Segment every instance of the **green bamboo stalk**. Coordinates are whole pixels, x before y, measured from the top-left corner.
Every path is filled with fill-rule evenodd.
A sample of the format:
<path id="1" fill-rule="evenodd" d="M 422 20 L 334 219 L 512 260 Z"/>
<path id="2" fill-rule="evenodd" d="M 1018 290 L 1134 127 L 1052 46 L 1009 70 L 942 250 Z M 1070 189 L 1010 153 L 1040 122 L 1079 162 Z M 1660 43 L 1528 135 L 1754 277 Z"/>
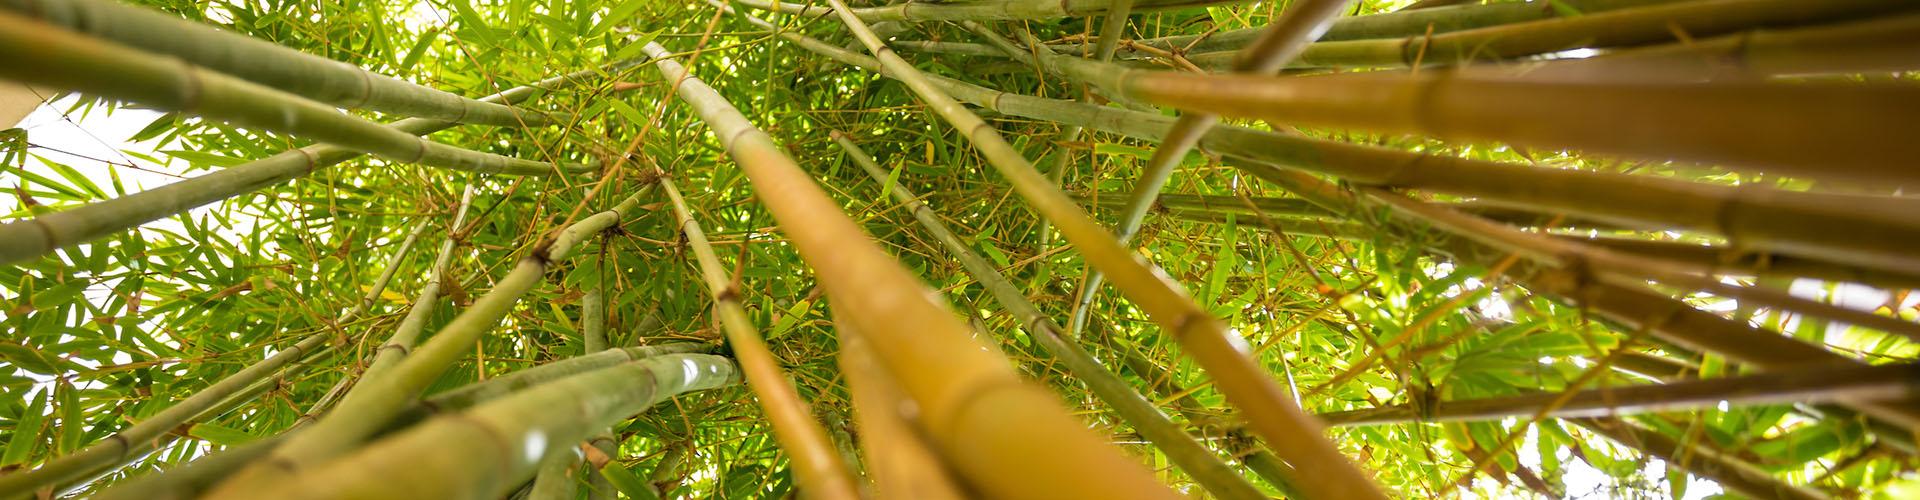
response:
<path id="1" fill-rule="evenodd" d="M 386 288 L 414 243 L 427 226 L 423 220 L 408 237 L 397 252 L 390 258 L 385 269 L 368 292 L 354 308 L 335 321 L 336 324 L 345 322 L 370 308 Z M 344 376 L 332 387 L 299 418 L 295 425 L 300 426 L 311 421 L 330 407 L 350 389 L 355 378 L 351 376 Z M 460 216 L 464 216 L 465 204 L 471 199 L 471 185 L 462 201 Z M 443 254 L 450 249 L 443 246 Z M 453 227 L 460 226 L 457 221 Z"/>
<path id="2" fill-rule="evenodd" d="M 1530 79 L 1575 82 L 1597 82 L 1630 79 L 1665 81 L 1722 80 L 1804 75 L 1897 72 L 1920 68 L 1920 56 L 1910 49 L 1920 38 L 1920 15 L 1902 15 L 1851 22 L 1787 29 L 1762 29 L 1665 45 L 1614 51 L 1596 57 L 1558 60 L 1518 70 Z"/>
<path id="3" fill-rule="evenodd" d="M 656 43 L 644 48 L 654 55 L 666 81 L 678 82 L 678 96 L 708 124 L 721 146 L 744 171 L 759 200 L 775 216 L 781 230 L 819 278 L 837 313 L 846 318 L 843 336 L 849 327 L 879 353 L 878 359 L 919 409 L 917 425 L 952 467 L 988 494 L 1019 498 L 1110 497 L 1170 498 L 1173 494 L 1141 466 L 1118 452 L 1069 415 L 1048 391 L 1020 379 L 1004 357 L 974 337 L 974 332 L 951 313 L 930 289 L 874 243 L 777 145 L 707 84 L 691 76 Z M 1076 480 L 1091 474 L 1104 478 L 1096 483 Z"/>
<path id="4" fill-rule="evenodd" d="M 1125 382 L 1064 334 L 1062 329 L 1025 298 L 1024 294 L 989 262 L 969 248 L 913 193 L 898 183 L 888 183 L 888 175 L 871 156 L 838 130 L 831 135 L 850 158 L 907 209 L 910 213 L 972 277 L 1017 319 L 1032 339 L 1126 421 L 1207 491 L 1220 498 L 1265 498 L 1261 493 L 1208 449 L 1201 445 Z"/>
<path id="5" fill-rule="evenodd" d="M 329 415 L 287 441 L 266 459 L 247 468 L 209 494 L 208 498 L 257 498 L 260 492 L 282 484 L 281 480 L 348 452 L 383 427 L 428 385 L 468 352 L 468 348 L 502 319 L 525 293 L 538 284 L 551 264 L 566 259 L 576 245 L 588 237 L 621 223 L 636 207 L 645 187 L 609 210 L 583 218 L 538 245 L 490 290 L 382 377 L 361 380 Z"/>
<path id="6" fill-rule="evenodd" d="M 467 410 L 521 391 L 573 376 L 670 354 L 716 354 L 717 347 L 709 344 L 688 342 L 677 342 L 653 345 L 610 349 L 547 363 L 426 396 L 415 408 L 411 408 L 405 413 L 419 416 Z M 402 418 L 395 421 L 420 419 Z"/>
<path id="7" fill-rule="evenodd" d="M 1712 448 L 1695 440 L 1678 440 L 1616 418 L 1573 419 L 1577 425 L 1683 468 L 1691 473 L 1714 481 L 1730 490 L 1757 498 L 1817 500 L 1829 498 L 1826 494 L 1804 487 L 1788 484 L 1730 454 Z"/>
<path id="8" fill-rule="evenodd" d="M 1825 403 L 1840 400 L 1902 399 L 1920 393 L 1920 369 L 1913 365 L 1883 365 L 1875 366 L 1825 367 L 1768 372 L 1746 376 L 1582 390 L 1547 414 L 1556 418 L 1582 418 L 1714 407 L 1723 403 L 1745 406 Z M 1377 425 L 1416 422 L 1479 421 L 1528 416 L 1560 398 L 1558 391 L 1491 398 L 1438 402 L 1426 408 L 1401 405 L 1318 414 L 1330 426 Z"/>
<path id="9" fill-rule="evenodd" d="M 91 496 L 95 500 L 187 500 L 195 498 L 213 485 L 255 460 L 265 456 L 285 438 L 285 433 L 262 438 L 216 452 L 158 473 L 127 479 Z"/>
<path id="10" fill-rule="evenodd" d="M 1075 17 L 1105 12 L 1124 1 L 1141 11 L 1182 9 L 1186 8 L 1243 3 L 1250 0 L 1070 0 L 1038 2 L 1027 0 L 979 0 L 964 2 L 941 2 L 911 1 L 882 6 L 853 9 L 854 15 L 867 22 L 902 21 L 1024 20 L 1036 20 Z M 731 0 L 741 5 L 757 9 L 809 17 L 829 15 L 833 9 L 777 0 Z"/>
<path id="11" fill-rule="evenodd" d="M 416 296 L 408 313 L 390 336 L 377 350 L 372 361 L 360 375 L 361 379 L 376 378 L 400 363 L 413 348 L 433 311 L 437 306 L 445 273 L 452 261 L 458 231 L 465 226 L 465 221 L 474 193 L 473 184 L 468 184 L 464 189 L 452 223 L 448 227 L 447 236 L 443 241 L 434 263 L 426 276 L 424 284 Z"/>
<path id="12" fill-rule="evenodd" d="M 177 57 L 190 63 L 327 104 L 349 109 L 365 109 L 388 114 L 474 124 L 523 127 L 553 124 L 546 114 L 467 98 L 365 70 L 360 67 L 314 55 L 149 9 L 108 0 L 0 0 L 0 9 L 128 47 Z"/>
<path id="13" fill-rule="evenodd" d="M 301 177 L 360 156 L 358 152 L 331 145 L 319 144 L 293 150 L 118 198 L 39 216 L 29 220 L 0 224 L 0 265 L 15 264 L 50 253 L 57 249 L 119 233 L 144 223 L 184 212 L 196 207 Z M 556 77 L 482 98 L 482 102 L 512 102 L 534 98 L 538 92 L 600 74 L 598 70 L 586 70 Z M 409 134 L 425 135 L 454 126 L 451 122 L 412 118 L 391 123 L 391 127 Z M 615 64 L 614 69 L 637 64 L 634 60 Z"/>
<path id="14" fill-rule="evenodd" d="M 589 354 L 601 352 L 609 349 L 606 328 L 606 318 L 604 284 L 590 289 L 582 299 L 582 315 L 581 328 L 585 353 Z M 610 480 L 600 473 L 597 466 L 589 461 L 583 463 L 582 469 L 587 473 L 588 493 L 589 500 L 610 500 L 616 497 L 616 492 Z M 610 429 L 602 429 L 588 441 L 594 447 L 602 454 L 610 457 L 618 455 L 618 445 Z"/>
<path id="15" fill-rule="evenodd" d="M 134 102 L 164 110 L 182 112 L 237 125 L 310 138 L 398 162 L 481 173 L 540 175 L 590 172 L 590 166 L 563 166 L 467 150 L 425 140 L 400 130 L 346 114 L 330 106 L 269 87 L 210 71 L 171 57 L 154 55 L 92 39 L 10 13 L 0 13 L 0 55 L 11 63 L 0 67 L 0 77 Z"/>
<path id="16" fill-rule="evenodd" d="M 526 500 L 573 500 L 578 492 L 578 485 L 582 479 L 571 476 L 583 470 L 579 467 L 583 458 L 581 450 L 571 448 L 552 451 L 542 458 L 536 470 L 532 484 L 527 488 Z"/>
<path id="17" fill-rule="evenodd" d="M 1303 0 L 1289 5 L 1243 55 L 1232 70 L 1238 74 L 1269 76 L 1276 73 L 1309 46 L 1346 8 L 1351 0 Z M 1177 166 L 1220 119 L 1210 112 L 1183 112 L 1157 147 L 1134 182 L 1128 205 L 1122 210 L 1115 233 L 1120 243 L 1128 244 L 1137 233 L 1147 214 Z M 1077 336 L 1084 328 L 1086 316 L 1102 284 L 1104 275 L 1096 271 L 1088 276 L 1070 322 L 1070 333 Z"/>
<path id="18" fill-rule="evenodd" d="M 192 395 L 96 443 L 49 461 L 36 469 L 0 475 L 0 498 L 19 498 L 31 496 L 35 491 L 63 484 L 138 457 L 154 447 L 158 440 L 180 426 L 208 414 L 229 398 L 260 381 L 270 378 L 282 368 L 312 353 L 330 339 L 329 335 L 314 335 L 306 338 L 196 392 Z"/>
<path id="19" fill-rule="evenodd" d="M 1054 186 L 988 124 L 969 111 L 888 48 L 838 0 L 830 0 L 841 20 L 889 72 L 963 135 L 1012 185 L 1035 210 L 1053 222 L 1090 264 L 1106 273 L 1125 294 L 1183 345 L 1216 380 L 1216 385 L 1234 405 L 1240 407 L 1257 435 L 1281 448 L 1275 450 L 1299 471 L 1296 484 L 1311 495 L 1333 498 L 1384 498 L 1377 486 L 1324 436 L 1320 424 L 1303 412 L 1256 362 L 1245 353 L 1220 320 L 1205 311 L 1179 288 L 1126 248 Z"/>
<path id="20" fill-rule="evenodd" d="M 542 457 L 567 452 L 591 434 L 677 394 L 726 386 L 738 380 L 737 368 L 724 357 L 700 354 L 668 354 L 557 380 L 457 414 L 439 417 L 300 474 L 293 480 L 276 484 L 261 498 L 432 498 L 465 499 L 497 498 L 533 474 Z M 299 436 L 311 435 L 318 426 Z"/>
<path id="21" fill-rule="evenodd" d="M 714 311 L 727 337 L 729 346 L 774 430 L 776 439 L 791 461 L 803 496 L 810 499 L 857 499 L 861 497 L 860 489 L 823 428 L 813 418 L 808 403 L 799 395 L 790 378 L 755 327 L 740 301 L 740 290 L 726 271 L 672 180 L 664 177 L 659 181 L 671 201 L 682 233 L 690 246 L 714 304 Z"/>
<path id="22" fill-rule="evenodd" d="M 1862 18 L 1914 9 L 1914 4 L 1901 0 L 1828 0 L 1817 2 L 1794 0 L 1698 0 L 1497 26 L 1433 35 L 1418 33 L 1392 39 L 1352 40 L 1319 43 L 1303 52 L 1293 67 L 1397 67 L 1458 64 L 1473 61 L 1500 60 L 1581 48 L 1600 48 L 1689 41 L 1684 37 L 1705 37 L 1764 27 L 1796 26 Z M 1224 68 L 1236 57 L 1234 51 L 1189 55 L 1188 60 L 1203 68 Z"/>
<path id="23" fill-rule="evenodd" d="M 1445 33 L 1502 25 L 1557 18 L 1565 12 L 1542 0 L 1525 2 L 1507 2 L 1428 9 L 1343 18 L 1335 21 L 1319 39 L 1325 41 L 1391 38 Z M 1135 40 L 1130 43 L 1168 51 L 1202 53 L 1240 49 L 1257 39 L 1266 26 L 1259 26 L 1200 35 L 1181 35 Z M 1684 0 L 1553 0 L 1584 15 L 1627 8 L 1675 3 Z"/>
<path id="24" fill-rule="evenodd" d="M 1858 283 L 1884 288 L 1903 289 L 1920 288 L 1920 274 L 1893 273 L 1843 262 L 1833 262 L 1809 259 L 1796 256 L 1751 251 L 1722 245 L 1707 245 L 1695 243 L 1612 237 L 1579 238 L 1582 243 L 1607 248 L 1611 250 L 1679 262 L 1712 270 L 1715 274 L 1772 278 L 1793 278 L 1802 277 L 1828 281 L 1840 281 Z"/>

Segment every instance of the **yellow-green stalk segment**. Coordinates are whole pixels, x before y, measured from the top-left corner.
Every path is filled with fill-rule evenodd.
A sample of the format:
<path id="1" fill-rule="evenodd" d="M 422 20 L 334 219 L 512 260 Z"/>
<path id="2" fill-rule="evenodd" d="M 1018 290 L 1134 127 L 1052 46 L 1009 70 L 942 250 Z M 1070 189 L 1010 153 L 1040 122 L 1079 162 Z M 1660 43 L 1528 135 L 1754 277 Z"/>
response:
<path id="1" fill-rule="evenodd" d="M 740 291 L 715 253 L 672 180 L 664 177 L 659 182 L 672 203 L 680 231 L 687 241 L 714 302 L 714 311 L 727 337 L 730 348 L 775 432 L 775 437 L 792 462 L 803 496 L 812 499 L 858 499 L 861 495 L 850 471 L 842 461 L 824 429 L 813 418 L 808 404 L 798 393 L 791 380 L 754 325 L 740 301 Z"/>
<path id="2" fill-rule="evenodd" d="M 1350 4 L 1351 0 L 1302 0 L 1290 4 L 1242 56 L 1233 69 L 1237 73 L 1258 76 L 1270 76 L 1277 72 L 1315 40 Z M 1188 111 L 1181 114 L 1135 179 L 1128 204 L 1120 214 L 1121 219 L 1114 232 L 1121 245 L 1129 244 L 1176 167 L 1220 119 L 1213 113 Z M 1087 277 L 1070 321 L 1070 333 L 1076 336 L 1084 329 L 1087 314 L 1104 281 L 1103 274 L 1096 270 Z"/>
<path id="3" fill-rule="evenodd" d="M 111 0 L 0 0 L 0 8 L 49 24 L 133 48 L 180 58 L 189 63 L 341 108 L 365 109 L 403 117 L 416 117 L 460 123 L 505 126 L 538 126 L 553 123 L 546 114 L 463 97 L 379 74 L 355 66 L 148 9 Z"/>
<path id="4" fill-rule="evenodd" d="M 1733 492 L 1752 497 L 1795 500 L 1822 500 L 1830 498 L 1827 494 L 1807 487 L 1789 484 L 1776 478 L 1769 472 L 1744 461 L 1734 455 L 1717 449 L 1695 439 L 1678 440 L 1617 418 L 1597 417 L 1570 420 L 1583 428 L 1671 463 L 1680 464 L 1688 471 L 1715 482 Z"/>
<path id="5" fill-rule="evenodd" d="M 604 476 L 597 473 L 597 469 L 583 466 L 582 452 L 578 450 L 569 450 L 551 454 L 543 459 L 532 483 L 527 490 L 527 499 L 532 500 L 572 500 L 577 496 L 578 484 L 583 481 L 604 480 Z M 583 356 L 599 353 L 606 350 L 604 297 L 597 285 L 583 294 L 580 331 L 582 338 Z M 591 446 L 595 441 L 603 437 L 611 439 L 606 429 L 602 429 L 586 443 Z M 578 478 L 574 474 L 584 474 Z"/>
<path id="6" fill-rule="evenodd" d="M 871 156 L 838 130 L 831 133 L 849 157 L 907 209 L 910 214 L 1006 309 L 1016 317 L 1032 339 L 1108 405 L 1139 433 L 1155 444 L 1160 451 L 1210 493 L 1219 498 L 1265 498 L 1262 493 L 1222 461 L 1212 451 L 1201 445 L 1125 382 L 1106 368 L 1072 339 L 1065 336 L 1061 328 L 1025 298 L 1024 294 L 989 262 L 969 248 L 917 196 L 898 183 L 888 183 L 888 175 Z"/>
<path id="7" fill-rule="evenodd" d="M 1229 402 L 1240 408 L 1254 432 L 1274 447 L 1276 453 L 1297 469 L 1296 483 L 1306 494 L 1328 498 L 1384 498 L 1378 487 L 1327 438 L 1321 425 L 1298 407 L 1262 366 L 1245 353 L 1245 341 L 1228 332 L 1224 323 L 1209 314 L 1155 268 L 1124 247 L 1041 174 L 992 128 L 891 51 L 838 0 L 830 0 L 842 21 L 893 76 L 907 85 L 920 99 L 962 133 L 1040 214 L 1051 220 L 1092 266 L 1104 272 L 1127 296 L 1173 336 L 1212 375 Z"/>
<path id="8" fill-rule="evenodd" d="M 1555 8 L 1546 0 L 1533 0 L 1524 2 L 1503 2 L 1398 12 L 1343 18 L 1335 21 L 1319 39 L 1325 41 L 1389 38 L 1445 33 L 1485 27 L 1535 21 L 1560 17 L 1569 11 Z M 1240 49 L 1257 39 L 1265 30 L 1264 25 L 1247 28 L 1215 32 L 1203 35 L 1181 35 L 1134 40 L 1129 45 L 1197 54 Z M 1619 9 L 1681 2 L 1686 0 L 1551 0 L 1584 16 Z"/>
<path id="9" fill-rule="evenodd" d="M 736 366 L 725 357 L 703 354 L 665 354 L 561 379 L 523 390 L 460 413 L 438 417 L 344 455 L 262 490 L 260 498 L 330 499 L 341 498 L 374 499 L 470 499 L 497 498 L 532 475 L 543 457 L 558 453 L 573 453 L 577 444 L 599 430 L 678 394 L 727 386 L 739 380 Z"/>
<path id="10" fill-rule="evenodd" d="M 841 330 L 837 362 L 846 383 L 860 437 L 859 443 L 869 466 L 867 470 L 876 498 L 893 499 L 957 500 L 972 497 L 942 462 L 931 446 L 914 428 L 901 410 L 914 404 L 887 376 L 859 334 L 852 332 L 851 322 L 842 322 L 836 312 L 836 328 Z"/>
<path id="11" fill-rule="evenodd" d="M 474 193 L 473 184 L 468 184 L 464 189 L 454 218 L 448 228 L 446 237 L 441 244 L 439 252 L 407 314 L 386 341 L 379 346 L 372 361 L 359 378 L 376 378 L 402 361 L 414 347 L 438 303 L 445 274 L 452 261 L 460 229 L 464 227 L 467 215 Z"/>
<path id="12" fill-rule="evenodd" d="M 581 328 L 585 353 L 592 354 L 607 350 L 610 346 L 606 330 L 607 322 L 606 300 L 604 283 L 587 291 L 582 300 L 582 313 Z M 587 497 L 591 500 L 611 500 L 618 495 L 610 480 L 598 472 L 598 463 L 584 462 L 581 468 L 587 475 Z M 603 455 L 609 457 L 618 457 L 618 440 L 609 429 L 602 429 L 587 442 Z"/>
<path id="13" fill-rule="evenodd" d="M 394 161 L 480 173 L 540 175 L 590 172 L 591 168 L 517 159 L 459 148 L 419 138 L 413 134 L 344 113 L 330 106 L 269 87 L 222 74 L 167 56 L 158 56 L 86 37 L 8 12 L 0 12 L 0 57 L 10 61 L 0 67 L 0 77 L 123 100 L 170 111 L 176 111 L 243 126 L 308 138 Z"/>
<path id="14" fill-rule="evenodd" d="M 1500 60 L 1584 48 L 1604 48 L 1676 42 L 1764 27 L 1784 27 L 1856 19 L 1915 9 L 1914 3 L 1903 0 L 1826 0 L 1818 2 L 1795 0 L 1695 0 L 1430 35 L 1420 31 L 1392 39 L 1350 40 L 1316 44 L 1302 53 L 1293 67 L 1393 67 L 1447 65 L 1476 61 Z M 1189 62 L 1208 69 L 1226 68 L 1237 56 L 1233 51 L 1187 55 Z"/>
<path id="15" fill-rule="evenodd" d="M 1524 74 L 1530 79 L 1575 82 L 1599 82 L 1629 80 L 1669 81 L 1741 80 L 1780 76 L 1820 75 L 1910 71 L 1920 67 L 1920 51 L 1910 50 L 1920 37 L 1920 14 L 1907 14 L 1788 29 L 1762 29 L 1656 46 L 1618 50 L 1583 59 L 1563 59 L 1514 69 L 1488 68 L 1489 71 Z"/>
<path id="16" fill-rule="evenodd" d="M 18 263 L 50 253 L 57 249 L 112 235 L 151 221 L 181 213 L 192 208 L 301 177 L 361 155 L 353 150 L 325 144 L 318 144 L 289 151 L 118 198 L 42 215 L 29 220 L 0 224 L 0 265 Z M 600 70 L 587 70 L 551 78 L 482 98 L 482 102 L 508 102 L 531 99 L 540 91 L 600 75 Z M 388 125 L 408 134 L 424 135 L 457 125 L 450 122 L 410 117 Z M 625 60 L 610 67 L 616 69 L 639 63 Z"/>
<path id="17" fill-rule="evenodd" d="M 870 344 L 888 373 L 920 408 L 916 425 L 934 444 L 944 461 L 984 494 L 1012 498 L 1171 498 L 1174 494 L 1148 472 L 1074 419 L 1048 391 L 1021 379 L 1005 357 L 973 336 L 972 329 L 953 315 L 936 294 L 877 246 L 777 144 L 703 81 L 689 76 L 664 47 L 650 43 L 644 49 L 655 58 L 667 82 L 680 82 L 679 97 L 701 117 L 748 178 L 758 198 L 776 218 L 782 231 L 819 278 L 834 308 Z M 1101 481 L 1082 481 L 1083 477 L 1101 477 Z"/>
<path id="18" fill-rule="evenodd" d="M 1020 20 L 1035 20 L 1082 16 L 1106 12 L 1118 4 L 1124 3 L 1139 10 L 1166 10 L 1240 3 L 1245 3 L 1251 0 L 980 0 L 964 2 L 909 1 L 889 5 L 852 9 L 856 16 L 867 22 L 905 21 Z M 824 16 L 830 14 L 830 8 L 780 0 L 732 0 L 742 5 L 758 9 L 810 17 Z"/>
<path id="19" fill-rule="evenodd" d="M 214 490 L 208 498 L 253 498 L 268 489 L 281 485 L 282 480 L 355 448 L 403 410 L 410 401 L 454 363 L 465 356 L 477 340 L 501 321 L 525 293 L 540 283 L 550 265 L 565 259 L 579 242 L 628 218 L 651 183 L 609 210 L 583 218 L 538 245 L 489 291 L 381 377 L 361 380 L 327 416 L 291 438 L 260 463 L 254 464 Z"/>
<path id="20" fill-rule="evenodd" d="M 1124 71 L 1121 92 L 1156 104 L 1272 121 L 1423 135 L 1462 141 L 1499 141 L 1527 147 L 1571 149 L 1659 161 L 1670 160 L 1708 163 L 1733 169 L 1889 187 L 1920 185 L 1920 176 L 1900 162 L 1920 154 L 1920 144 L 1905 139 L 1904 131 L 1920 129 L 1920 87 L 1889 83 L 1780 82 L 1656 83 L 1643 82 L 1579 83 L 1428 71 L 1416 74 L 1362 73 L 1294 78 L 1260 78 L 1233 76 L 1197 76 L 1168 72 Z"/>

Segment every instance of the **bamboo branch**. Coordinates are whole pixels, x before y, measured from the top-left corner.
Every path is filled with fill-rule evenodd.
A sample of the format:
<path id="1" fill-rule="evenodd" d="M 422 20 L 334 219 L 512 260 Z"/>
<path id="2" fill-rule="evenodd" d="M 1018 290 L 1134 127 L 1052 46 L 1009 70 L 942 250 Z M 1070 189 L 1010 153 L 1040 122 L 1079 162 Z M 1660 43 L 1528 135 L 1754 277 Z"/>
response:
<path id="1" fill-rule="evenodd" d="M 671 179 L 663 177 L 660 181 L 673 206 L 681 233 L 686 237 L 714 303 L 714 311 L 726 334 L 730 348 L 775 432 L 776 439 L 792 461 L 803 495 L 811 499 L 859 499 L 861 493 L 846 465 L 840 460 L 837 451 L 817 421 L 813 420 L 808 404 L 798 393 L 789 377 L 754 326 L 740 300 L 740 291 L 728 274 Z"/>
<path id="2" fill-rule="evenodd" d="M 393 115 L 416 117 L 460 123 L 521 127 L 553 124 L 546 114 L 467 98 L 365 70 L 360 67 L 291 49 L 263 40 L 218 29 L 150 9 L 107 0 L 3 0 L 0 9 L 125 46 L 180 58 L 189 63 L 327 104 L 349 109 L 365 109 Z"/>
<path id="3" fill-rule="evenodd" d="M 1692 473 L 1714 481 L 1731 490 L 1758 498 L 1795 499 L 1815 500 L 1829 498 L 1825 494 L 1803 487 L 1791 485 L 1775 478 L 1758 468 L 1692 440 L 1681 441 L 1615 418 L 1574 419 L 1582 427 L 1680 467 Z"/>
<path id="4" fill-rule="evenodd" d="M 668 81 L 680 81 L 679 97 L 701 116 L 748 178 L 758 198 L 775 217 L 788 240 L 814 270 L 834 307 L 873 349 L 890 374 L 921 410 L 916 424 L 932 440 L 948 463 L 989 494 L 1023 497 L 1170 497 L 1173 493 L 1155 482 L 1148 472 L 1084 428 L 1047 391 L 1021 380 L 1002 356 L 974 338 L 970 328 L 956 319 L 927 287 L 883 251 L 770 139 L 713 89 L 692 77 L 657 44 L 645 46 Z M 1059 467 L 1073 467 L 1079 474 L 1053 474 Z M 1078 481 L 1087 474 L 1099 474 L 1103 482 Z"/>
<path id="5" fill-rule="evenodd" d="M 841 20 L 893 76 L 907 85 L 919 98 L 965 136 L 1035 209 L 1058 227 L 1061 234 L 1079 250 L 1090 264 L 1106 273 L 1141 309 L 1173 334 L 1217 381 L 1216 386 L 1240 409 L 1258 435 L 1279 446 L 1276 451 L 1299 471 L 1296 483 L 1309 494 L 1327 497 L 1368 498 L 1382 497 L 1376 485 L 1326 439 L 1318 422 L 1292 402 L 1259 364 L 1242 352 L 1223 323 L 1200 307 L 1176 285 L 1144 263 L 1035 170 L 1029 162 L 993 129 L 890 50 L 838 0 L 831 0 Z"/>
<path id="6" fill-rule="evenodd" d="M 380 345 L 372 361 L 361 374 L 360 378 L 377 378 L 400 363 L 413 348 L 439 301 L 442 283 L 446 278 L 445 274 L 452 261 L 457 238 L 462 236 L 456 233 L 463 228 L 474 193 L 473 184 L 468 184 L 464 189 L 452 223 L 448 226 L 447 235 L 441 245 L 435 261 L 425 279 L 425 283 L 414 299 L 412 307 L 388 339 Z"/>
<path id="7" fill-rule="evenodd" d="M 855 16 L 866 22 L 904 21 L 1023 20 L 1035 20 L 1074 17 L 1102 13 L 1122 2 L 1132 3 L 1139 11 L 1168 10 L 1217 5 L 1244 3 L 1250 0 L 1071 0 L 1038 2 L 1027 0 L 982 0 L 963 2 L 937 2 L 920 0 L 903 2 L 891 5 L 851 9 Z M 829 15 L 833 9 L 778 0 L 731 0 L 741 5 L 757 9 L 809 17 Z"/>
<path id="8" fill-rule="evenodd" d="M 1564 13 L 1544 0 L 1535 0 L 1524 2 L 1500 2 L 1481 5 L 1469 5 L 1342 18 L 1335 21 L 1319 39 L 1323 41 L 1392 38 L 1453 32 L 1486 27 L 1557 18 Z M 1180 35 L 1129 41 L 1131 45 L 1143 46 L 1168 51 L 1201 53 L 1241 49 L 1258 38 L 1267 27 L 1257 26 L 1202 35 Z M 1685 0 L 1554 0 L 1561 4 L 1585 15 L 1621 9 L 1675 3 Z"/>

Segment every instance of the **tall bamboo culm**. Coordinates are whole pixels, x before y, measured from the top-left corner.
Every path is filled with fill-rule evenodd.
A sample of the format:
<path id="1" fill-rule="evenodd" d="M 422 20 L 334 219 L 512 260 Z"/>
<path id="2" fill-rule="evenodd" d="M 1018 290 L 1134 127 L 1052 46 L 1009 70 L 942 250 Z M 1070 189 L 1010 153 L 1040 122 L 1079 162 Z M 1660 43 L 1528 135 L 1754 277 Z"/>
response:
<path id="1" fill-rule="evenodd" d="M 248 36 L 219 30 L 208 25 L 184 20 L 172 15 L 111 0 L 3 0 L 0 8 L 44 22 L 129 47 L 173 56 L 193 64 L 327 104 L 350 109 L 365 109 L 403 117 L 415 117 L 461 123 L 519 127 L 552 124 L 547 115 L 494 102 L 470 99 L 365 70 L 360 67 L 306 53 Z"/>
<path id="2" fill-rule="evenodd" d="M 883 251 L 770 139 L 704 82 L 687 74 L 665 48 L 650 42 L 645 50 L 655 57 L 666 81 L 680 81 L 679 97 L 703 119 L 748 178 L 752 186 L 826 290 L 834 309 L 873 350 L 885 370 L 921 410 L 914 424 L 929 437 L 942 457 L 970 484 L 986 494 L 1015 498 L 1171 498 L 1174 494 L 1142 468 L 1086 429 L 1066 412 L 1049 392 L 1020 379 L 1004 357 L 973 338 L 971 329 L 954 317 L 933 292 Z M 1079 481 L 1078 477 L 1102 477 L 1102 482 Z"/>

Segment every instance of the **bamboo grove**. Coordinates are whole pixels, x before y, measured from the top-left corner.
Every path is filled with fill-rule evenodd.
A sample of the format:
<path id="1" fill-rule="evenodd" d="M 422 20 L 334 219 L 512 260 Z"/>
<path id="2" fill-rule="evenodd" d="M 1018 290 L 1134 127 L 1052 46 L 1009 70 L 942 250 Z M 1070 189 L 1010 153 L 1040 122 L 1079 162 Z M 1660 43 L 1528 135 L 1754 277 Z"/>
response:
<path id="1" fill-rule="evenodd" d="M 1902 498 L 1920 494 L 1920 250 L 1920 176 L 1910 164 L 1920 155 L 1920 4 L 1903 0 L 867 0 L 420 0 L 0 0 L 0 83 L 43 102 L 22 127 L 0 132 L 0 394 L 0 498 L 1342 498 L 1563 497 Z M 110 149 L 90 156 L 47 144 L 70 128 Z M 103 123 L 126 131 L 118 149 L 98 137 Z"/>

